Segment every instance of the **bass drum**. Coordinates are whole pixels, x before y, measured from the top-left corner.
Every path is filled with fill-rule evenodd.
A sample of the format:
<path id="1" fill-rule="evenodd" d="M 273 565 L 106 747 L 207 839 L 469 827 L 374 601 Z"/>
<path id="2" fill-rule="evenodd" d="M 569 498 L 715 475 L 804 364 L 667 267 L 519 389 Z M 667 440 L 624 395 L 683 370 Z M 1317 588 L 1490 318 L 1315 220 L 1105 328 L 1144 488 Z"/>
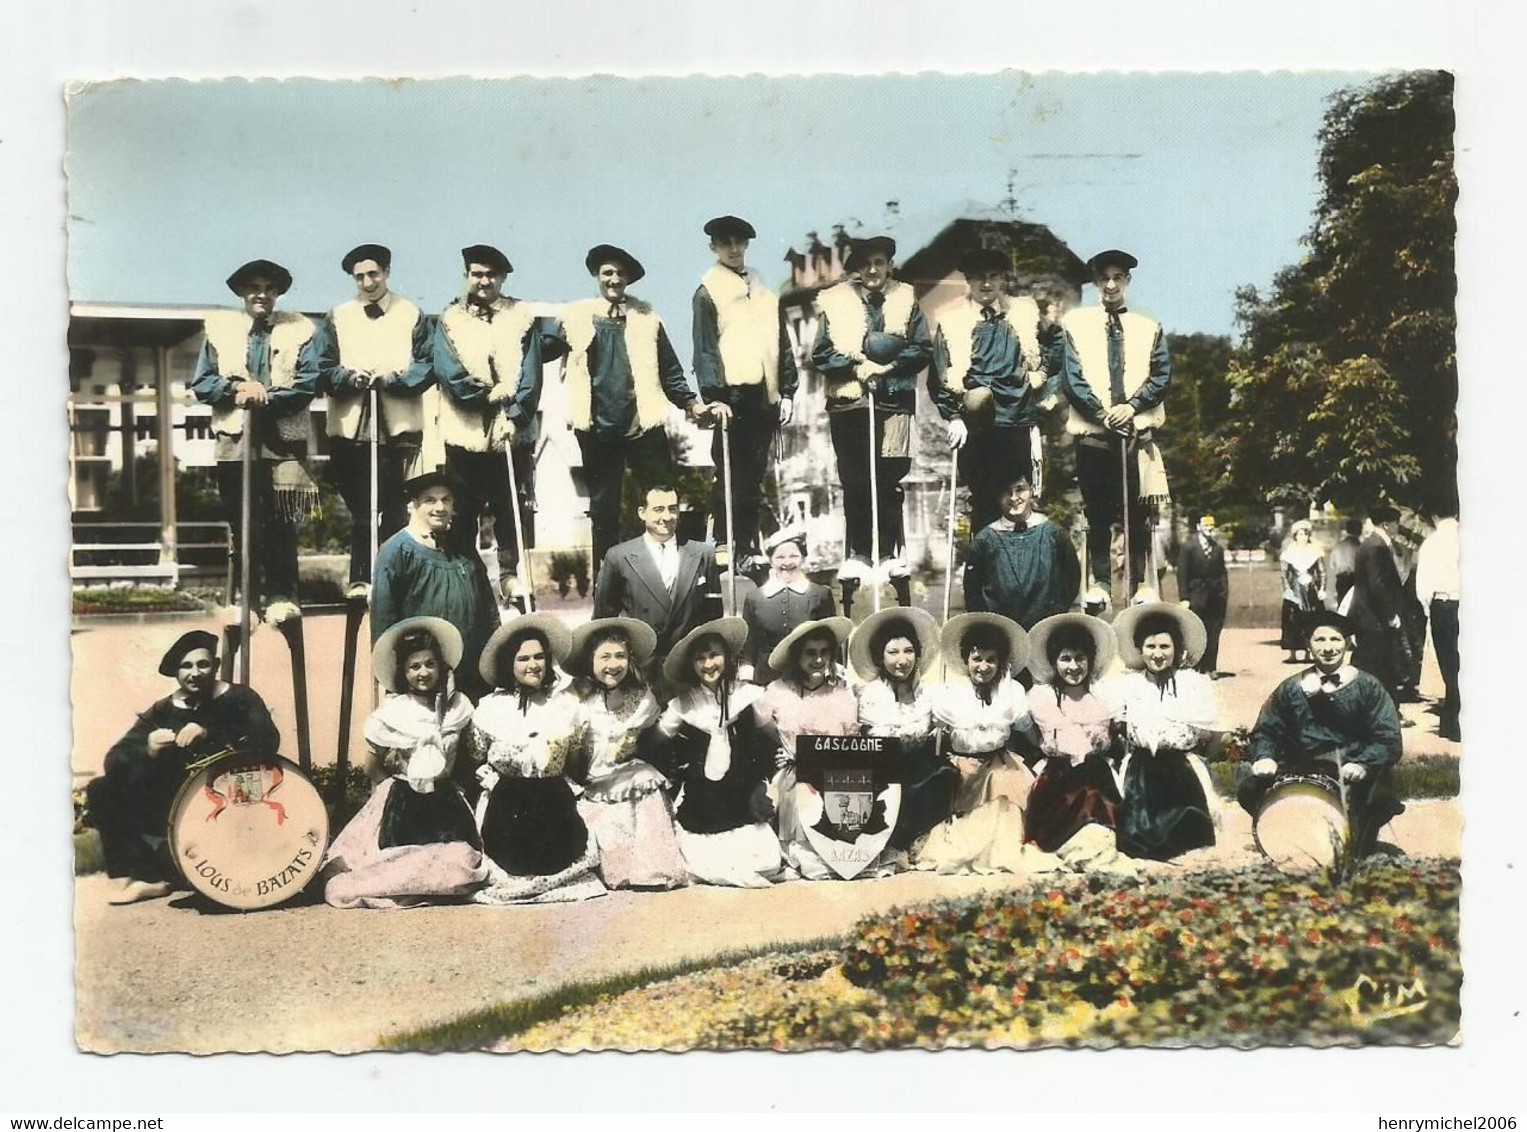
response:
<path id="1" fill-rule="evenodd" d="M 1324 775 L 1290 775 L 1278 779 L 1265 793 L 1254 824 L 1254 836 L 1258 849 L 1283 872 L 1299 872 L 1334 864 L 1350 833 L 1338 782 Z"/>
<path id="2" fill-rule="evenodd" d="M 187 780 L 178 793 L 171 810 L 167 838 L 176 864 L 190 887 L 219 904 L 239 911 L 269 908 L 297 895 L 318 873 L 329 838 L 328 816 L 318 790 L 295 763 L 279 756 L 261 759 L 234 753 L 208 764 Z"/>

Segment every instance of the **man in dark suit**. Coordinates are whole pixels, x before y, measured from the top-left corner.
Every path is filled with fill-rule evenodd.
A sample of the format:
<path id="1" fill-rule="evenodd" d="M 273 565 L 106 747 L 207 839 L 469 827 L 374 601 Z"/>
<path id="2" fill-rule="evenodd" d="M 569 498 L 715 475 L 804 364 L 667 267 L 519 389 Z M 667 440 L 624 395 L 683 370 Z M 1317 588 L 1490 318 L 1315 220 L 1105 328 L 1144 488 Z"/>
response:
<path id="1" fill-rule="evenodd" d="M 680 506 L 678 494 L 672 487 L 660 484 L 650 488 L 637 512 L 645 529 L 642 535 L 611 547 L 605 556 L 596 582 L 594 617 L 633 617 L 650 625 L 658 636 L 651 669 L 656 674 L 674 645 L 693 628 L 722 614 L 720 587 L 712 542 L 680 542 L 676 537 Z"/>
<path id="2" fill-rule="evenodd" d="M 1378 678 L 1395 698 L 1404 668 L 1398 645 L 1404 592 L 1391 542 L 1400 525 L 1398 512 L 1386 504 L 1371 509 L 1357 554 L 1349 616 L 1356 630 L 1357 642 L 1351 659 L 1354 666 Z"/>
<path id="3" fill-rule="evenodd" d="M 1234 674 L 1217 670 L 1219 640 L 1225 621 L 1228 598 L 1228 581 L 1224 549 L 1215 538 L 1216 522 L 1214 516 L 1189 513 L 1188 522 L 1192 532 L 1184 542 L 1178 561 L 1178 588 L 1182 603 L 1201 619 L 1207 631 L 1207 644 L 1196 668 L 1213 679 L 1225 678 Z"/>

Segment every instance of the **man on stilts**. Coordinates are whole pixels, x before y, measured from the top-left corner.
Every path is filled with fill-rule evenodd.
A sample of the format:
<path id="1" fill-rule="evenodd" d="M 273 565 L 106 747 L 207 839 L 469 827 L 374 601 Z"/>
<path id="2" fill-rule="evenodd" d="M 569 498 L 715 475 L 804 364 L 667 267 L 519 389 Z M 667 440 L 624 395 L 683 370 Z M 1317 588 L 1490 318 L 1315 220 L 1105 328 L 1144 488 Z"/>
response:
<path id="1" fill-rule="evenodd" d="M 790 423 L 797 382 L 796 364 L 779 311 L 779 298 L 745 262 L 747 248 L 757 231 L 745 220 L 730 215 L 713 218 L 703 227 L 718 262 L 707 272 L 693 298 L 693 366 L 702 401 L 727 405 L 732 414 L 729 424 L 732 483 L 725 482 L 722 429 L 716 428 L 711 452 L 718 474 L 711 508 L 718 546 L 728 530 L 739 562 L 732 571 L 745 570 L 759 558 L 759 511 L 771 447 L 780 428 Z M 729 491 L 736 507 L 731 528 L 726 502 Z"/>
<path id="2" fill-rule="evenodd" d="M 719 424 L 731 416 L 725 403 L 702 404 L 686 376 L 657 312 L 648 304 L 626 293 L 646 272 L 634 255 L 605 243 L 590 249 L 585 258 L 585 269 L 598 281 L 599 297 L 565 306 L 560 320 L 548 322 L 544 337 L 545 360 L 567 358 L 564 376 L 571 420 L 580 448 L 588 491 L 595 569 L 603 562 L 610 548 L 620 541 L 622 488 L 628 465 L 636 484 L 638 498 L 645 499 L 647 487 L 668 481 L 673 461 L 663 423 L 670 404 L 684 411 L 693 422 L 708 419 Z"/>
<path id="3" fill-rule="evenodd" d="M 824 378 L 830 431 L 844 497 L 845 559 L 839 571 L 845 614 L 851 609 L 854 592 L 865 580 L 876 586 L 889 577 L 902 605 L 910 605 L 910 570 L 905 560 L 901 479 L 910 471 L 916 380 L 932 356 L 932 343 L 925 317 L 916 303 L 912 286 L 892 278 L 896 245 L 892 237 L 882 235 L 853 241 L 844 268 L 857 276 L 825 290 L 817 298 L 820 314 L 812 361 Z M 877 542 L 881 561 L 871 561 Z M 876 483 L 871 485 L 871 459 Z M 872 529 L 878 511 L 878 531 Z"/>
<path id="4" fill-rule="evenodd" d="M 441 388 L 439 425 L 445 452 L 445 465 L 464 496 L 456 500 L 458 519 L 450 536 L 461 553 L 476 552 L 479 514 L 485 501 L 492 515 L 499 562 L 501 594 L 508 602 L 520 597 L 517 576 L 520 555 L 529 549 L 518 545 L 513 507 L 518 507 L 527 542 L 533 544 L 534 451 L 539 432 L 538 404 L 541 390 L 542 348 L 541 322 L 521 301 L 502 293 L 503 282 L 513 269 L 507 257 L 495 247 L 479 243 L 462 249 L 467 294 L 448 305 L 438 319 L 433 348 L 433 367 Z M 520 499 L 513 499 L 506 451 L 511 452 Z"/>
<path id="5" fill-rule="evenodd" d="M 433 384 L 430 326 L 415 304 L 390 290 L 391 251 L 380 244 L 362 244 L 344 255 L 341 268 L 355 280 L 357 297 L 334 308 L 319 330 L 320 386 L 328 398 L 327 430 L 330 441 L 330 466 L 352 520 L 348 599 L 363 599 L 370 591 L 373 542 L 383 542 L 407 522 L 402 483 L 416 468 L 425 426 L 422 393 Z M 374 448 L 377 461 L 376 495 L 374 499 L 371 464 Z M 374 535 L 369 525 L 379 519 Z"/>
<path id="6" fill-rule="evenodd" d="M 1152 318 L 1126 309 L 1125 296 L 1137 258 L 1114 248 L 1094 256 L 1087 264 L 1102 300 L 1100 306 L 1074 308 L 1064 316 L 1062 388 L 1070 404 L 1067 431 L 1075 438 L 1076 472 L 1088 525 L 1087 554 L 1094 585 L 1085 597 L 1088 607 L 1107 606 L 1110 580 L 1110 526 L 1117 522 L 1123 527 L 1129 552 L 1126 567 L 1129 578 L 1144 580 L 1149 538 L 1147 507 L 1169 498 L 1166 474 L 1154 432 L 1165 420 L 1164 401 L 1170 382 L 1170 355 L 1162 327 Z"/>
<path id="7" fill-rule="evenodd" d="M 1008 485 L 1020 479 L 1030 481 L 1034 456 L 1030 439 L 1042 411 L 1061 404 L 1054 377 L 1063 364 L 1059 334 L 1048 334 L 1035 299 L 1008 295 L 1009 256 L 999 250 L 982 248 L 966 254 L 959 267 L 970 289 L 966 298 L 939 315 L 928 392 L 947 426 L 951 450 L 957 454 L 959 474 L 971 493 L 971 533 L 976 534 L 1003 514 L 1002 496 Z"/>
<path id="8" fill-rule="evenodd" d="M 199 402 L 212 406 L 217 480 L 221 502 L 236 541 L 235 556 L 250 560 L 250 577 L 237 576 L 236 585 L 269 624 L 276 625 L 299 618 L 296 524 L 318 510 L 318 491 L 305 466 L 309 431 L 309 406 L 320 385 L 315 323 L 300 313 L 275 311 L 276 302 L 291 287 L 292 275 L 281 265 L 261 258 L 242 265 L 225 282 L 242 301 L 242 309 L 211 311 L 205 321 L 206 336 L 197 361 L 190 390 Z M 250 491 L 251 546 L 240 546 L 241 494 Z M 252 437 L 251 483 L 243 483 L 242 447 Z"/>

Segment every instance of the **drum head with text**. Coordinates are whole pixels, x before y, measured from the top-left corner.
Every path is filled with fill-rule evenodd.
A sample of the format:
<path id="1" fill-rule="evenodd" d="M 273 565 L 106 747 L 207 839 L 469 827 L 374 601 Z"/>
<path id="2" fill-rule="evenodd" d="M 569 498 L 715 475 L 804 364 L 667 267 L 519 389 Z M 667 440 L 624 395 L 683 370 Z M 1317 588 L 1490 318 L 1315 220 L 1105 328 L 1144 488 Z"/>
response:
<path id="1" fill-rule="evenodd" d="M 232 755 L 203 768 L 183 785 L 172 809 L 167 836 L 175 861 L 189 886 L 223 906 L 244 910 L 268 908 L 298 894 L 318 872 L 328 841 L 328 817 L 319 792 L 297 766 L 284 758 L 256 759 Z"/>

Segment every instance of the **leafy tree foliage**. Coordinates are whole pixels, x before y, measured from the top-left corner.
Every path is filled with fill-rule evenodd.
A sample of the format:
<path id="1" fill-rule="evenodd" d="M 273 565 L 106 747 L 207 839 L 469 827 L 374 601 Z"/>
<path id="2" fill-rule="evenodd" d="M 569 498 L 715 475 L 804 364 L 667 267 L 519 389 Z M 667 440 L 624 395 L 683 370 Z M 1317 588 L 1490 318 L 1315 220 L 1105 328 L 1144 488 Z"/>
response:
<path id="1" fill-rule="evenodd" d="M 1321 195 L 1306 242 L 1308 256 L 1278 274 L 1267 296 L 1248 286 L 1237 292 L 1237 316 L 1243 335 L 1229 370 L 1230 412 L 1217 448 L 1229 477 L 1225 490 L 1257 493 L 1266 499 L 1327 499 L 1343 509 L 1361 508 L 1383 499 L 1418 509 L 1432 509 L 1457 496 L 1453 414 L 1457 396 L 1454 239 L 1457 186 L 1453 165 L 1453 77 L 1446 72 L 1420 71 L 1392 75 L 1333 94 L 1319 138 Z"/>

